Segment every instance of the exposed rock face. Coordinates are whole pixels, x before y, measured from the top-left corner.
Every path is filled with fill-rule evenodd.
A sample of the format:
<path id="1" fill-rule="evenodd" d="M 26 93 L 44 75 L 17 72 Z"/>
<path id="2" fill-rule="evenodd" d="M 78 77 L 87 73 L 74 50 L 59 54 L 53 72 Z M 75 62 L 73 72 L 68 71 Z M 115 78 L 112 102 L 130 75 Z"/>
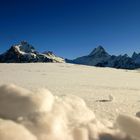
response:
<path id="1" fill-rule="evenodd" d="M 138 53 L 134 52 L 132 56 L 132 59 L 136 62 L 134 63 L 140 64 L 140 53 Z"/>
<path id="2" fill-rule="evenodd" d="M 23 41 L 21 43 L 17 45 L 11 46 L 11 48 L 4 53 L 0 55 L 0 62 L 5 63 L 21 63 L 38 62 L 61 62 L 59 63 L 65 62 L 64 59 L 56 56 L 51 52 L 52 53 L 45 54 L 37 52 L 33 46 L 29 44 L 27 43 L 29 42 Z"/>
<path id="3" fill-rule="evenodd" d="M 69 59 L 67 62 L 79 64 L 95 66 L 104 67 L 123 68 L 121 69 L 133 69 L 140 68 L 140 54 L 138 54 L 134 53 L 132 57 L 129 57 L 126 53 L 125 55 L 121 55 L 117 56 L 108 54 L 102 46 L 98 46 L 100 47 L 95 48 L 90 54 L 82 57 L 79 57 L 75 59 L 70 61 Z"/>
<path id="4" fill-rule="evenodd" d="M 140 64 L 136 64 L 131 57 L 129 57 L 126 55 L 121 55 L 117 56 L 111 56 L 108 62 L 108 65 L 106 66 L 115 68 L 130 69 L 135 69 L 140 67 Z"/>
<path id="5" fill-rule="evenodd" d="M 108 57 L 109 55 L 102 46 L 99 46 L 93 50 L 89 55 L 89 56 L 100 57 Z"/>
<path id="6" fill-rule="evenodd" d="M 27 53 L 36 53 L 37 52 L 34 47 L 29 44 L 27 43 L 29 42 L 24 41 L 20 41 L 22 42 L 18 45 L 16 46 L 19 47 L 20 51 Z"/>
<path id="7" fill-rule="evenodd" d="M 87 65 L 96 66 L 101 65 L 101 66 L 105 64 L 106 62 L 107 64 L 107 62 L 110 57 L 110 55 L 106 52 L 102 46 L 98 46 L 100 47 L 95 48 L 89 55 L 77 58 L 73 60 L 74 63 Z"/>

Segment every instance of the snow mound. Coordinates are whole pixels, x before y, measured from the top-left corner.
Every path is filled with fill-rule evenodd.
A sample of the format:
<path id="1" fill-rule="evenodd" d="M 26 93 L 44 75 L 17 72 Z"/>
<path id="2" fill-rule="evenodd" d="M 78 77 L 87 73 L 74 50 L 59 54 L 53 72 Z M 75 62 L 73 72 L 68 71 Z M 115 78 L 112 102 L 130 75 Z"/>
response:
<path id="1" fill-rule="evenodd" d="M 0 140 L 37 140 L 35 136 L 34 136 L 23 126 L 12 121 L 8 120 L 2 120 L 1 118 L 0 123 Z"/>
<path id="2" fill-rule="evenodd" d="M 30 91 L 14 85 L 4 85 L 0 87 L 0 140 L 10 140 L 8 139 L 17 140 L 24 140 L 22 139 L 31 140 L 135 140 L 140 138 L 138 131 L 140 128 L 140 120 L 137 118 L 120 115 L 114 125 L 112 123 L 112 127 L 108 127 L 111 125 L 104 125 L 96 118 L 94 114 L 86 105 L 84 101 L 80 98 L 72 95 L 62 96 L 63 97 L 53 96 L 47 89 L 42 89 L 34 91 Z"/>
<path id="3" fill-rule="evenodd" d="M 119 117 L 117 119 L 117 123 L 120 129 L 127 133 L 140 139 L 140 119 L 135 117 L 131 117 L 126 115 L 119 115 Z"/>
<path id="4" fill-rule="evenodd" d="M 16 119 L 21 116 L 23 117 L 33 113 L 36 112 L 40 112 L 47 111 L 51 110 L 51 107 L 53 103 L 53 97 L 51 93 L 47 90 L 44 89 L 40 90 L 36 91 L 38 92 L 33 93 L 29 91 L 19 87 L 12 85 L 4 85 L 0 87 L 0 115 L 4 117 L 5 118 L 12 119 Z"/>

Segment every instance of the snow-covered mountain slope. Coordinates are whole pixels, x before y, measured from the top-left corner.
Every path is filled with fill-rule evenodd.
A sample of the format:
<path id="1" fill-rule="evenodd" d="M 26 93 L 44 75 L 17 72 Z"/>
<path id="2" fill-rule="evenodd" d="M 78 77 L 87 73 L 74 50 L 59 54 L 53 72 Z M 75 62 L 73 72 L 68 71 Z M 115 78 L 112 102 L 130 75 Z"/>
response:
<path id="1" fill-rule="evenodd" d="M 87 65 L 96 66 L 100 64 L 98 63 L 102 63 L 102 65 L 106 64 L 108 60 L 110 57 L 110 55 L 105 51 L 103 47 L 99 46 L 100 47 L 95 48 L 89 55 L 77 58 L 73 60 L 74 63 Z"/>
<path id="2" fill-rule="evenodd" d="M 57 62 L 62 62 L 63 64 L 64 60 L 62 57 L 60 57 L 56 56 L 53 52 L 49 51 L 46 51 L 41 54 L 43 54 L 49 58 L 52 59 Z"/>
<path id="3" fill-rule="evenodd" d="M 89 65 L 93 66 L 108 67 L 118 68 L 127 69 L 135 69 L 140 67 L 140 56 L 139 54 L 135 55 L 135 57 L 133 56 L 132 58 L 127 55 L 128 54 L 122 55 L 117 56 L 108 54 L 102 46 L 98 46 L 100 47 L 95 48 L 90 54 L 82 57 L 79 57 L 73 60 L 67 62 L 69 62 L 79 64 Z"/>
<path id="4" fill-rule="evenodd" d="M 63 58 L 59 57 L 58 57 L 52 53 L 51 52 L 51 56 L 49 53 L 44 54 L 46 53 L 40 53 L 37 51 L 36 51 L 34 47 L 27 42 L 26 41 L 22 41 L 22 42 L 19 43 L 21 44 L 14 45 L 8 50 L 4 53 L 0 55 L 0 62 L 6 63 L 4 62 L 11 63 L 20 63 L 37 62 L 59 62 L 61 63 L 66 61 Z"/>
<path id="5" fill-rule="evenodd" d="M 19 52 L 24 54 L 29 53 L 37 53 L 37 52 L 33 46 L 29 44 L 27 44 L 29 43 L 25 41 L 21 41 L 21 43 L 15 46 L 14 46 Z"/>

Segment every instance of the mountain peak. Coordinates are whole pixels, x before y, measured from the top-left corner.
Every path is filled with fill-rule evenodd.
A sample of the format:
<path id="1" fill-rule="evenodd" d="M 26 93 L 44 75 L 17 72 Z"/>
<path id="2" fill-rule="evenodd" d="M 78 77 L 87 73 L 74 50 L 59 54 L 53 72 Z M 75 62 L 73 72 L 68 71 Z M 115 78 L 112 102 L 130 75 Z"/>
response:
<path id="1" fill-rule="evenodd" d="M 139 54 L 134 51 L 133 55 L 132 53 L 132 58 L 136 58 L 138 55 Z"/>
<path id="2" fill-rule="evenodd" d="M 22 45 L 28 45 L 29 43 L 27 41 L 23 40 L 19 43 Z"/>
<path id="3" fill-rule="evenodd" d="M 51 52 L 49 51 L 48 50 L 47 54 L 40 53 L 35 50 L 35 48 L 26 41 L 21 41 L 21 42 L 17 44 L 10 47 L 10 49 L 9 49 L 4 53 L 0 55 L 0 62 L 5 63 L 3 62 L 10 63 L 8 62 L 14 63 L 12 62 L 17 63 L 15 62 L 19 63 L 23 63 L 27 62 L 25 63 L 34 62 L 54 62 L 63 63 L 66 61 L 63 58 L 59 57 L 58 57 Z"/>
<path id="4" fill-rule="evenodd" d="M 105 51 L 105 49 L 100 45 L 92 51 L 89 55 L 90 56 L 94 56 L 95 55 L 100 57 L 101 56 L 107 55 L 106 56 L 109 54 Z"/>
<path id="5" fill-rule="evenodd" d="M 100 45 L 95 49 L 104 50 L 103 46 Z"/>
<path id="6" fill-rule="evenodd" d="M 27 53 L 32 53 L 36 52 L 34 47 L 31 45 L 26 41 L 22 41 L 17 45 L 14 46 L 17 47 L 18 47 L 20 51 Z"/>

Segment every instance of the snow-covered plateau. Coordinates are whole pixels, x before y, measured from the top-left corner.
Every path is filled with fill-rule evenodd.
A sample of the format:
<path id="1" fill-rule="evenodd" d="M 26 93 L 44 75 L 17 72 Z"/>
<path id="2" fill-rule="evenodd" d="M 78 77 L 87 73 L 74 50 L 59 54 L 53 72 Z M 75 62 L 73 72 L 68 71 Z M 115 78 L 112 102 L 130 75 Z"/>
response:
<path id="1" fill-rule="evenodd" d="M 140 70 L 125 70 L 109 68 L 101 68 L 97 67 L 63 63 L 15 63 L 9 64 L 4 63 L 0 65 L 0 136 L 0 140 L 139 140 L 140 138 L 140 74 Z"/>

